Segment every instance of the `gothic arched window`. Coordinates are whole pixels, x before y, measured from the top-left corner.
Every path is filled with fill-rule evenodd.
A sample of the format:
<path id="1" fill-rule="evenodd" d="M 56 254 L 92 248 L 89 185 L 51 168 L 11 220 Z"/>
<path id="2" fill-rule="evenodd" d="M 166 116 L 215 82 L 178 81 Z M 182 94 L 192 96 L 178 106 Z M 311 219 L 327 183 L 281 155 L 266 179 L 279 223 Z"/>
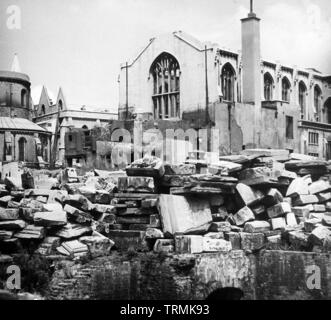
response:
<path id="1" fill-rule="evenodd" d="M 63 110 L 63 104 L 62 100 L 59 100 L 59 109 L 60 111 Z"/>
<path id="2" fill-rule="evenodd" d="M 273 98 L 273 88 L 274 82 L 272 76 L 267 72 L 264 76 L 264 97 L 266 101 L 271 101 Z"/>
<path id="3" fill-rule="evenodd" d="M 26 107 L 27 105 L 27 93 L 25 89 L 22 89 L 21 92 L 21 105 L 22 107 Z"/>
<path id="4" fill-rule="evenodd" d="M 235 72 L 231 64 L 228 63 L 223 66 L 221 74 L 222 84 L 222 86 L 223 100 L 233 102 L 234 100 L 235 77 Z"/>
<path id="5" fill-rule="evenodd" d="M 180 118 L 180 67 L 176 58 L 169 54 L 164 52 L 156 58 L 152 65 L 150 70 L 153 80 L 153 93 L 152 100 L 153 98 L 154 117 L 155 119 Z"/>
<path id="6" fill-rule="evenodd" d="M 290 102 L 290 95 L 291 87 L 290 82 L 287 77 L 284 77 L 282 80 L 282 101 L 289 102 Z"/>
<path id="7" fill-rule="evenodd" d="M 300 81 L 299 86 L 299 104 L 301 112 L 301 117 L 303 120 L 305 116 L 306 98 L 307 88 L 304 82 L 302 81 Z"/>
<path id="8" fill-rule="evenodd" d="M 314 90 L 314 108 L 316 122 L 320 120 L 320 106 L 322 93 L 320 87 L 317 85 L 315 85 Z"/>

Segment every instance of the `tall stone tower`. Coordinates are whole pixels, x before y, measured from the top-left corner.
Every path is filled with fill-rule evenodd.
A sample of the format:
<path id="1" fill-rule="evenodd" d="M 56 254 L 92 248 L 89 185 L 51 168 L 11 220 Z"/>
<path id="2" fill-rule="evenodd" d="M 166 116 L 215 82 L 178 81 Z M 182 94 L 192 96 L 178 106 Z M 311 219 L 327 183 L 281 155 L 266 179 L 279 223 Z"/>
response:
<path id="1" fill-rule="evenodd" d="M 254 142 L 258 147 L 260 138 L 259 136 L 261 116 L 261 68 L 260 29 L 260 20 L 253 11 L 253 0 L 250 0 L 250 11 L 247 17 L 241 20 L 242 22 L 242 54 L 243 76 L 243 102 L 253 104 L 255 105 L 255 123 L 254 130 L 255 132 L 254 137 Z"/>

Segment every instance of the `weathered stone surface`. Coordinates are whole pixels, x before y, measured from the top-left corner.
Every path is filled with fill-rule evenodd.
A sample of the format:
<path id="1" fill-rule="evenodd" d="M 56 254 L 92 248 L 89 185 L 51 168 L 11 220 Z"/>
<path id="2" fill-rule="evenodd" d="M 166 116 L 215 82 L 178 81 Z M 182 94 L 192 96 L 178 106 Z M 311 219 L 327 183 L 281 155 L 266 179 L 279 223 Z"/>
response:
<path id="1" fill-rule="evenodd" d="M 275 236 L 270 236 L 266 238 L 267 244 L 267 249 L 272 250 L 279 250 L 279 248 L 282 244 L 282 240 L 281 235 L 273 235 Z"/>
<path id="2" fill-rule="evenodd" d="M 289 213 L 287 214 L 286 215 L 286 223 L 288 227 L 296 227 L 298 224 L 294 213 Z"/>
<path id="3" fill-rule="evenodd" d="M 24 229 L 26 226 L 26 222 L 22 220 L 12 220 L 10 221 L 0 221 L 0 230 L 9 230 L 9 231 L 13 230 L 17 230 Z"/>
<path id="4" fill-rule="evenodd" d="M 240 250 L 241 248 L 241 239 L 240 232 L 227 232 L 223 234 L 225 235 L 224 236 L 225 240 L 230 241 L 233 250 Z"/>
<path id="5" fill-rule="evenodd" d="M 282 201 L 288 203 L 292 208 L 292 198 L 290 197 L 285 197 L 282 199 L 284 200 Z"/>
<path id="6" fill-rule="evenodd" d="M 246 185 L 242 183 L 238 183 L 236 187 L 236 190 L 237 192 L 242 205 L 247 206 L 249 206 L 255 204 L 260 201 L 263 197 L 263 194 L 260 193 L 256 191 L 253 191 L 253 189 Z"/>
<path id="7" fill-rule="evenodd" d="M 321 219 L 313 218 L 311 219 L 309 219 L 304 222 L 304 227 L 306 232 L 311 232 L 315 229 L 317 224 L 321 223 Z"/>
<path id="8" fill-rule="evenodd" d="M 65 211 L 54 211 L 52 212 L 38 212 L 34 214 L 34 221 L 35 225 L 40 226 L 50 227 L 55 226 L 62 226 L 66 224 L 67 222 L 67 215 Z"/>
<path id="9" fill-rule="evenodd" d="M 281 193 L 276 189 L 273 188 L 269 190 L 263 200 L 263 202 L 266 206 L 270 207 L 282 202 L 283 202 L 283 197 Z"/>
<path id="10" fill-rule="evenodd" d="M 292 212 L 296 215 L 294 216 L 301 217 L 308 217 L 310 212 L 309 208 L 305 207 L 292 207 Z"/>
<path id="11" fill-rule="evenodd" d="M 308 182 L 310 177 L 305 177 L 301 178 L 298 178 L 292 181 L 292 182 L 287 190 L 286 196 L 289 197 L 294 197 L 300 195 L 308 195 L 309 193 L 309 187 Z"/>
<path id="12" fill-rule="evenodd" d="M 307 248 L 308 244 L 308 235 L 302 231 L 300 230 L 297 230 L 289 232 L 289 241 L 293 249 L 299 250 L 303 250 Z"/>
<path id="13" fill-rule="evenodd" d="M 148 245 L 145 239 L 145 232 L 141 231 L 129 230 L 110 230 L 108 234 L 107 235 L 109 238 L 115 242 L 115 247 L 121 251 L 125 251 L 129 249 L 130 248 L 139 251 L 147 251 L 149 250 Z"/>
<path id="14" fill-rule="evenodd" d="M 201 200 L 195 198 L 162 194 L 159 199 L 159 212 L 162 218 L 163 231 L 170 234 L 179 233 L 190 233 L 194 232 L 198 233 L 202 232 L 206 232 L 209 228 L 212 221 L 212 217 L 208 201 Z"/>
<path id="15" fill-rule="evenodd" d="M 68 195 L 65 200 L 64 203 L 70 205 L 79 209 L 83 211 L 92 211 L 95 207 L 95 205 L 90 202 L 87 198 L 82 195 L 78 194 L 74 194 L 76 195 Z"/>
<path id="16" fill-rule="evenodd" d="M 6 240 L 11 238 L 14 232 L 12 231 L 10 231 L 0 230 L 0 240 Z"/>
<path id="17" fill-rule="evenodd" d="M 164 238 L 164 234 L 163 233 L 160 229 L 152 228 L 148 228 L 146 229 L 146 233 L 145 235 L 146 239 L 160 239 Z"/>
<path id="18" fill-rule="evenodd" d="M 321 180 L 314 182 L 313 183 L 309 185 L 309 193 L 311 194 L 315 194 L 329 191 L 331 187 L 329 181 Z"/>
<path id="19" fill-rule="evenodd" d="M 324 216 L 324 214 L 319 212 L 310 212 L 310 213 L 307 220 L 312 219 L 317 219 L 321 221 L 322 221 L 322 220 Z"/>
<path id="20" fill-rule="evenodd" d="M 114 246 L 114 242 L 108 238 L 97 232 L 95 232 L 90 236 L 86 236 L 79 238 L 79 241 L 84 244 L 86 244 L 90 253 L 92 258 L 109 255 L 112 247 Z"/>
<path id="21" fill-rule="evenodd" d="M 279 178 L 284 178 L 292 180 L 294 180 L 298 177 L 296 173 L 291 171 L 286 170 L 282 170 L 280 174 Z"/>
<path id="22" fill-rule="evenodd" d="M 326 210 L 326 209 L 325 205 L 321 204 L 315 204 L 313 205 L 314 209 L 314 212 L 325 212 Z"/>
<path id="23" fill-rule="evenodd" d="M 103 222 L 109 224 L 115 224 L 116 222 L 116 215 L 114 214 L 108 213 L 104 213 L 98 220 L 99 222 Z"/>
<path id="24" fill-rule="evenodd" d="M 155 192 L 154 179 L 150 177 L 140 177 L 136 176 L 134 177 L 119 177 L 118 182 L 118 190 L 121 192 L 142 192 L 153 193 Z"/>
<path id="25" fill-rule="evenodd" d="M 246 233 L 242 232 L 244 233 L 240 233 L 241 241 L 241 248 L 246 251 L 253 251 L 258 250 L 263 248 L 265 244 L 265 235 L 262 233 Z"/>
<path id="26" fill-rule="evenodd" d="M 144 208 L 152 208 L 157 207 L 157 205 L 158 199 L 145 199 L 141 201 L 141 207 Z"/>
<path id="27" fill-rule="evenodd" d="M 165 164 L 164 166 L 166 175 L 192 175 L 196 174 L 196 166 L 193 164 Z"/>
<path id="28" fill-rule="evenodd" d="M 326 238 L 331 236 L 331 231 L 327 228 L 323 226 L 318 226 L 313 230 L 309 236 L 308 241 L 313 244 L 316 245 L 323 245 L 323 243 Z"/>
<path id="29" fill-rule="evenodd" d="M 228 252 L 232 250 L 232 247 L 231 242 L 221 239 L 214 239 L 206 237 L 204 237 L 203 240 L 203 252 Z"/>
<path id="30" fill-rule="evenodd" d="M 149 223 L 150 227 L 155 228 L 160 228 L 161 226 L 160 216 L 156 214 L 152 215 L 150 215 L 149 218 L 150 219 Z"/>
<path id="31" fill-rule="evenodd" d="M 94 208 L 94 212 L 101 213 L 101 214 L 105 213 L 109 213 L 116 214 L 116 210 L 115 206 L 110 205 L 96 204 Z"/>
<path id="32" fill-rule="evenodd" d="M 278 180 L 277 179 L 274 175 L 271 169 L 266 167 L 259 167 L 257 168 L 252 168 L 246 169 L 240 172 L 239 179 L 243 183 L 249 186 L 263 185 L 267 185 L 270 187 L 271 185 L 278 184 Z"/>
<path id="33" fill-rule="evenodd" d="M 29 225 L 21 231 L 17 233 L 16 232 L 14 236 L 15 238 L 24 239 L 43 239 L 45 236 L 45 228 L 32 225 Z"/>
<path id="34" fill-rule="evenodd" d="M 248 222 L 245 224 L 244 231 L 246 233 L 260 233 L 271 230 L 270 229 L 270 224 L 266 221 L 251 221 L 253 222 Z"/>
<path id="35" fill-rule="evenodd" d="M 153 248 L 153 251 L 156 252 L 168 252 L 166 253 L 174 252 L 175 250 L 175 241 L 172 239 L 157 239 Z"/>
<path id="36" fill-rule="evenodd" d="M 318 199 L 320 203 L 323 203 L 328 201 L 331 200 L 331 192 L 327 192 L 325 193 L 321 193 L 317 194 Z"/>
<path id="37" fill-rule="evenodd" d="M 59 211 L 63 211 L 63 208 L 61 204 L 57 202 L 53 202 L 55 203 L 47 203 L 43 205 L 43 209 L 42 211 L 50 212 Z"/>
<path id="38" fill-rule="evenodd" d="M 266 207 L 263 205 L 254 205 L 256 206 L 252 206 L 251 209 L 253 212 L 255 216 L 259 216 L 264 214 L 266 211 Z"/>
<path id="39" fill-rule="evenodd" d="M 253 213 L 250 208 L 246 207 L 244 207 L 235 214 L 234 217 L 235 224 L 238 226 L 243 226 L 246 222 L 251 221 L 255 219 L 255 217 Z"/>
<path id="40" fill-rule="evenodd" d="M 267 210 L 269 218 L 274 218 L 285 215 L 286 213 L 290 213 L 291 212 L 291 208 L 289 204 L 285 202 L 282 202 L 272 207 Z"/>
<path id="41" fill-rule="evenodd" d="M 69 223 L 63 227 L 54 234 L 64 239 L 68 239 L 77 238 L 84 235 L 91 234 L 92 232 L 92 228 L 89 226 L 82 226 L 78 224 L 71 224 Z"/>
<path id="42" fill-rule="evenodd" d="M 286 228 L 286 222 L 285 218 L 281 217 L 277 218 L 275 218 L 271 219 L 271 225 L 273 230 L 281 230 Z"/>
<path id="43" fill-rule="evenodd" d="M 323 224 L 327 226 L 331 226 L 331 215 L 329 214 L 323 214 L 323 216 L 322 220 Z"/>
<path id="44" fill-rule="evenodd" d="M 209 230 L 211 232 L 230 232 L 231 230 L 231 226 L 229 222 L 213 222 L 210 227 Z"/>
<path id="45" fill-rule="evenodd" d="M 36 252 L 42 255 L 49 255 L 53 254 L 56 250 L 56 248 L 60 246 L 61 242 L 60 237 L 46 237 L 43 241 L 39 246 Z"/>
<path id="46" fill-rule="evenodd" d="M 0 198 L 0 204 L 1 206 L 5 206 L 5 207 L 9 204 L 7 203 L 13 200 L 13 197 L 9 195 L 5 196 Z"/>
<path id="47" fill-rule="evenodd" d="M 92 215 L 81 210 L 80 210 L 77 208 L 70 205 L 66 204 L 63 210 L 67 213 L 69 217 L 73 217 L 75 221 L 79 223 L 83 223 L 88 222 L 93 220 L 93 219 Z"/>
<path id="48" fill-rule="evenodd" d="M 318 199 L 316 195 L 299 195 L 299 196 L 295 198 L 293 205 L 296 206 L 302 206 L 310 204 L 314 204 L 318 203 Z"/>
<path id="49" fill-rule="evenodd" d="M 224 239 L 224 232 L 210 232 L 204 235 L 204 237 L 206 237 L 214 239 Z"/>
<path id="50" fill-rule="evenodd" d="M 63 242 L 61 246 L 57 248 L 58 252 L 59 252 L 62 254 L 72 257 L 72 258 L 77 257 L 83 256 L 87 254 L 88 252 L 88 246 L 85 244 L 84 244 L 77 240 L 72 240 L 74 241 L 69 241 Z"/>
<path id="51" fill-rule="evenodd" d="M 196 235 L 176 235 L 175 238 L 175 249 L 177 253 L 185 254 L 186 253 L 194 254 L 195 253 L 199 253 L 203 252 L 203 249 L 204 237 Z"/>
<path id="52" fill-rule="evenodd" d="M 5 209 L 0 207 L 0 221 L 7 220 L 15 220 L 19 219 L 19 209 Z"/>

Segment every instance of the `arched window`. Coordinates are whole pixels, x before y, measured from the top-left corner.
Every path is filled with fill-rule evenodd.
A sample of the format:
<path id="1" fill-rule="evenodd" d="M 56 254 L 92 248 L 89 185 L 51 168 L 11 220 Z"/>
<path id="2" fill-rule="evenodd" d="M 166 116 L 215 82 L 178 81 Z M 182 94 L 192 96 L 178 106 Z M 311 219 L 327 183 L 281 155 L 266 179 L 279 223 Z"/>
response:
<path id="1" fill-rule="evenodd" d="M 272 76 L 267 72 L 264 76 L 264 96 L 266 101 L 271 101 L 273 98 L 273 88 L 274 82 Z"/>
<path id="2" fill-rule="evenodd" d="M 87 126 L 85 124 L 82 128 L 84 131 L 84 135 L 87 136 L 89 135 L 89 130 Z"/>
<path id="3" fill-rule="evenodd" d="M 234 95 L 235 75 L 235 71 L 231 65 L 232 64 L 226 63 L 222 69 L 221 76 L 222 82 L 222 86 L 223 100 L 233 102 L 234 100 Z"/>
<path id="4" fill-rule="evenodd" d="M 21 105 L 22 107 L 26 107 L 27 105 L 27 93 L 25 89 L 22 89 L 21 92 Z"/>
<path id="5" fill-rule="evenodd" d="M 46 111 L 45 109 L 45 105 L 42 105 L 41 110 L 41 115 L 45 115 Z"/>
<path id="6" fill-rule="evenodd" d="M 153 80 L 153 93 L 152 100 L 153 98 L 154 118 L 157 119 L 163 119 L 180 117 L 180 67 L 178 62 L 175 57 L 174 57 L 168 53 L 162 53 L 153 63 L 150 70 Z"/>
<path id="7" fill-rule="evenodd" d="M 304 119 L 305 115 L 306 99 L 307 88 L 304 82 L 302 81 L 300 81 L 299 86 L 299 104 L 301 112 L 301 119 Z"/>
<path id="8" fill-rule="evenodd" d="M 18 160 L 21 161 L 25 161 L 25 156 L 26 144 L 27 142 L 25 138 L 21 137 L 18 142 L 19 151 Z"/>
<path id="9" fill-rule="evenodd" d="M 324 110 L 325 108 L 327 118 L 326 120 L 328 124 L 331 124 L 331 97 L 329 97 L 326 101 L 324 105 Z"/>
<path id="10" fill-rule="evenodd" d="M 315 85 L 314 90 L 314 108 L 316 122 L 320 120 L 320 106 L 322 93 L 320 87 L 317 85 Z"/>
<path id="11" fill-rule="evenodd" d="M 282 80 L 282 100 L 286 102 L 290 102 L 290 93 L 291 87 L 290 82 L 287 77 L 284 77 Z"/>
<path id="12" fill-rule="evenodd" d="M 60 111 L 63 110 L 63 104 L 62 100 L 59 100 L 59 109 Z"/>

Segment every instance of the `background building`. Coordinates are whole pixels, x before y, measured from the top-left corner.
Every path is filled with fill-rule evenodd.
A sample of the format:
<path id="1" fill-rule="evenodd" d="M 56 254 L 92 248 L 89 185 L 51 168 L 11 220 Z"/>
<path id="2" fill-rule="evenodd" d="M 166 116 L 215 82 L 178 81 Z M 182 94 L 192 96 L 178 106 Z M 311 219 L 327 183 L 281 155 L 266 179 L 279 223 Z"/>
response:
<path id="1" fill-rule="evenodd" d="M 171 122 L 175 128 L 177 123 L 185 121 L 186 125 L 197 128 L 209 125 L 220 130 L 220 144 L 221 154 L 237 153 L 244 148 L 280 148 L 320 157 L 331 158 L 331 76 L 323 74 L 313 68 L 306 69 L 284 65 L 276 61 L 266 61 L 261 58 L 260 47 L 260 21 L 251 7 L 251 12 L 242 21 L 242 51 L 234 52 L 220 48 L 217 44 L 203 43 L 181 31 L 153 38 L 139 55 L 129 63 L 121 65 L 120 86 L 119 120 L 140 119 L 162 122 Z"/>
<path id="2" fill-rule="evenodd" d="M 30 91 L 31 83 L 28 75 L 21 73 L 17 56 L 15 55 L 11 71 L 0 71 L 0 160 L 4 163 L 15 161 L 21 161 L 33 166 L 45 161 L 47 162 L 50 156 L 50 140 L 51 136 L 47 130 L 32 122 L 33 106 Z"/>

